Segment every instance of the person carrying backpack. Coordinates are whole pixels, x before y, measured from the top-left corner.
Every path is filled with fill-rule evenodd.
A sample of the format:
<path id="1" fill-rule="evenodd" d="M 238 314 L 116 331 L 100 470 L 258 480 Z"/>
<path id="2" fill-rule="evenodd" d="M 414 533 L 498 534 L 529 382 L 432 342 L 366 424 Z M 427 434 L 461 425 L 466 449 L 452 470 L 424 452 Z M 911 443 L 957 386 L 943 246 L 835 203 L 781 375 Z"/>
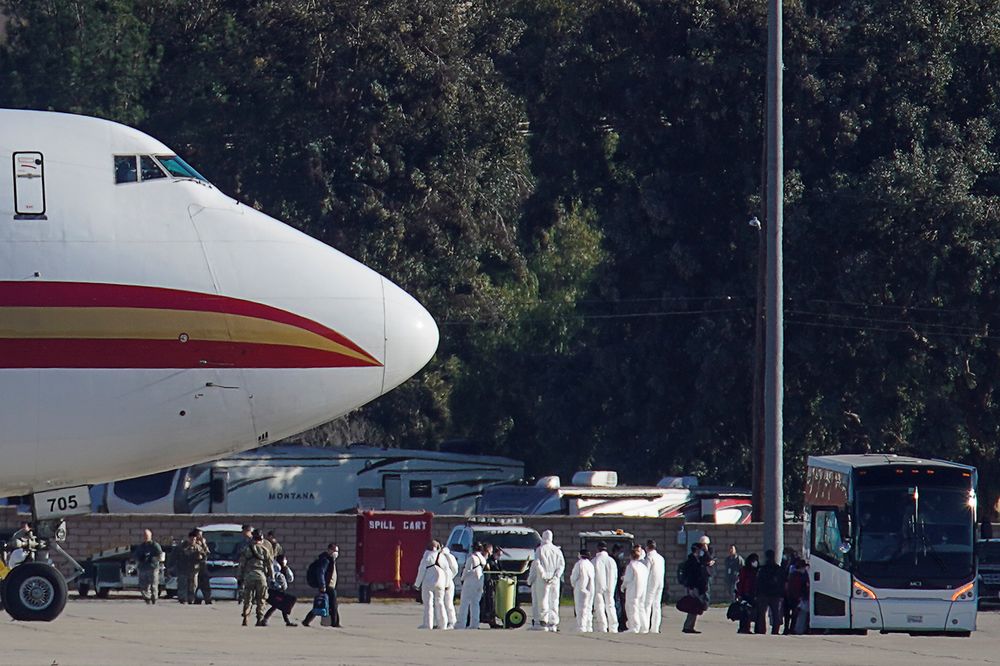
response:
<path id="1" fill-rule="evenodd" d="M 757 618 L 755 631 L 758 635 L 766 633 L 767 613 L 770 609 L 772 634 L 778 634 L 782 623 L 782 616 L 781 607 L 784 594 L 785 583 L 782 569 L 775 559 L 775 554 L 773 550 L 766 550 L 765 555 L 765 564 L 759 568 L 756 584 Z"/>
<path id="2" fill-rule="evenodd" d="M 337 600 L 336 587 L 337 583 L 336 560 L 339 555 L 339 548 L 335 543 L 330 543 L 325 551 L 318 556 L 309 566 L 306 573 L 306 583 L 316 589 L 319 595 L 326 594 L 331 627 L 337 628 L 341 627 Z M 316 615 L 314 607 L 301 622 L 307 628 Z"/>

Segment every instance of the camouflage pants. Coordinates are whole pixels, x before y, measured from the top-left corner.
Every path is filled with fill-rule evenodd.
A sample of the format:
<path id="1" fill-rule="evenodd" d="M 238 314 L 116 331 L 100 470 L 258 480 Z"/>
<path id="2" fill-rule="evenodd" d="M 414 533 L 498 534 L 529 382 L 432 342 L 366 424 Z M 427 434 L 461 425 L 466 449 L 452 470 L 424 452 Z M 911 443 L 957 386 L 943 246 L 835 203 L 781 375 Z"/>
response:
<path id="1" fill-rule="evenodd" d="M 159 589 L 159 569 L 150 569 L 140 568 L 138 571 L 139 590 L 142 597 L 148 601 L 153 601 L 158 597 Z"/>
<path id="2" fill-rule="evenodd" d="M 267 587 L 266 580 L 263 575 L 251 573 L 245 576 L 243 584 L 243 618 L 248 618 L 250 611 L 250 606 L 256 605 L 256 616 L 257 620 L 261 620 L 264 615 L 264 611 L 265 599 Z"/>
<path id="3" fill-rule="evenodd" d="M 177 577 L 177 596 L 179 601 L 183 603 L 194 603 L 196 600 L 196 592 L 197 574 L 192 572 L 178 572 Z"/>

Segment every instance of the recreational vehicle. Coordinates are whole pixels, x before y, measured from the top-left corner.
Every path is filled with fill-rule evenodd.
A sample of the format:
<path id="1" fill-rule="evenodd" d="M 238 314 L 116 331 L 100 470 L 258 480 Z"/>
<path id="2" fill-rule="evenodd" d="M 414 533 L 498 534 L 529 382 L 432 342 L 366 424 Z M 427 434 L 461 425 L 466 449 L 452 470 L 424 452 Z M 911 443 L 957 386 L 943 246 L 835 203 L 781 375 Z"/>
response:
<path id="1" fill-rule="evenodd" d="M 467 515 L 473 512 L 478 496 L 491 485 L 519 480 L 523 475 L 524 463 L 509 458 L 355 445 L 344 448 L 323 448 L 289 445 L 252 450 L 208 463 L 107 484 L 103 509 L 110 513 L 335 513 L 361 510 L 426 510 L 445 515 Z"/>
<path id="2" fill-rule="evenodd" d="M 571 486 L 562 486 L 558 476 L 543 477 L 534 485 L 503 484 L 487 488 L 478 502 L 477 513 L 487 515 L 552 515 L 684 518 L 689 521 L 723 524 L 744 524 L 750 522 L 752 509 L 751 495 L 749 491 L 726 487 L 700 487 L 696 476 L 664 477 L 656 487 L 618 486 L 616 472 L 588 471 L 574 474 Z"/>

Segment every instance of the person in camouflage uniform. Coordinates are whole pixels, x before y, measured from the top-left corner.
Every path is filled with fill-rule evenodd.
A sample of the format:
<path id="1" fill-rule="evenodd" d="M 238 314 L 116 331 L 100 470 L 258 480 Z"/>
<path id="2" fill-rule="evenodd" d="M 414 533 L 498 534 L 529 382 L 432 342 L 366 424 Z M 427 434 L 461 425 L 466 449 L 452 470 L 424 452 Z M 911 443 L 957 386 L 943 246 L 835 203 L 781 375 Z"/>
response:
<path id="1" fill-rule="evenodd" d="M 176 560 L 177 586 L 178 602 L 183 603 L 193 604 L 196 600 L 196 594 L 198 570 L 205 560 L 206 552 L 198 541 L 198 532 L 194 530 L 189 533 L 187 540 L 179 548 L 179 556 Z"/>
<path id="2" fill-rule="evenodd" d="M 273 561 L 270 554 L 271 550 L 263 545 L 263 536 L 259 530 L 253 530 L 251 542 L 240 554 L 240 573 L 243 584 L 243 618 L 242 625 L 247 626 L 251 605 L 256 606 L 256 626 L 264 626 L 264 608 L 268 582 L 272 575 L 273 569 Z"/>
<path id="3" fill-rule="evenodd" d="M 159 570 L 163 551 L 159 544 L 153 541 L 151 530 L 145 529 L 143 542 L 135 548 L 134 555 L 137 565 L 140 593 L 147 604 L 155 604 L 159 593 Z"/>
<path id="4" fill-rule="evenodd" d="M 208 561 L 210 553 L 210 549 L 202 531 L 199 529 L 192 530 L 196 534 L 195 541 L 195 547 L 203 555 L 197 563 L 195 567 L 197 589 L 202 595 L 202 599 L 196 599 L 194 603 L 200 604 L 204 601 L 205 604 L 212 604 L 212 593 L 210 585 L 210 577 L 208 569 Z"/>

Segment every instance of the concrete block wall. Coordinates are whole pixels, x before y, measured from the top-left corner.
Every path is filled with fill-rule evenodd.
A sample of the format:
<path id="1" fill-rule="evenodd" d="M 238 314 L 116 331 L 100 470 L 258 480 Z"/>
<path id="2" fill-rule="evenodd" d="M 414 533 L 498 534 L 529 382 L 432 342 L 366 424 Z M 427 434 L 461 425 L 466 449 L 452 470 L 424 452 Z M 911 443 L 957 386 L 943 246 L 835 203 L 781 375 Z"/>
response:
<path id="1" fill-rule="evenodd" d="M 182 540 L 192 528 L 214 523 L 251 524 L 264 531 L 274 530 L 288 557 L 297 577 L 293 592 L 301 597 L 312 594 L 304 582 L 306 566 L 332 541 L 341 547 L 338 562 L 338 590 L 344 599 L 355 598 L 357 593 L 356 564 L 356 515 L 322 515 L 301 514 L 231 515 L 94 514 L 69 518 L 67 542 L 63 546 L 69 554 L 82 561 L 94 553 L 115 547 L 133 545 L 142 540 L 142 529 L 151 529 L 157 541 L 164 544 Z M 680 519 L 632 518 L 585 518 L 565 516 L 525 517 L 524 524 L 539 531 L 552 530 L 555 544 L 563 548 L 567 563 L 564 579 L 567 586 L 571 569 L 576 559 L 580 531 L 621 530 L 633 534 L 637 541 L 656 540 L 660 553 L 667 559 L 667 581 L 671 599 L 676 598 L 675 572 L 678 564 L 686 555 L 689 546 L 678 543 L 678 534 L 683 523 Z M 762 524 L 740 526 L 689 523 L 685 525 L 685 533 L 703 533 L 709 536 L 720 565 L 716 569 L 716 577 L 725 576 L 721 561 L 732 542 L 744 556 L 752 552 L 762 555 Z M 444 543 L 454 526 L 465 523 L 465 516 L 434 516 L 433 537 Z M 13 530 L 25 516 L 17 514 L 13 507 L 0 507 L 0 530 Z M 787 546 L 802 550 L 802 524 L 789 523 L 785 527 L 785 542 Z M 60 567 L 68 574 L 69 566 Z"/>

